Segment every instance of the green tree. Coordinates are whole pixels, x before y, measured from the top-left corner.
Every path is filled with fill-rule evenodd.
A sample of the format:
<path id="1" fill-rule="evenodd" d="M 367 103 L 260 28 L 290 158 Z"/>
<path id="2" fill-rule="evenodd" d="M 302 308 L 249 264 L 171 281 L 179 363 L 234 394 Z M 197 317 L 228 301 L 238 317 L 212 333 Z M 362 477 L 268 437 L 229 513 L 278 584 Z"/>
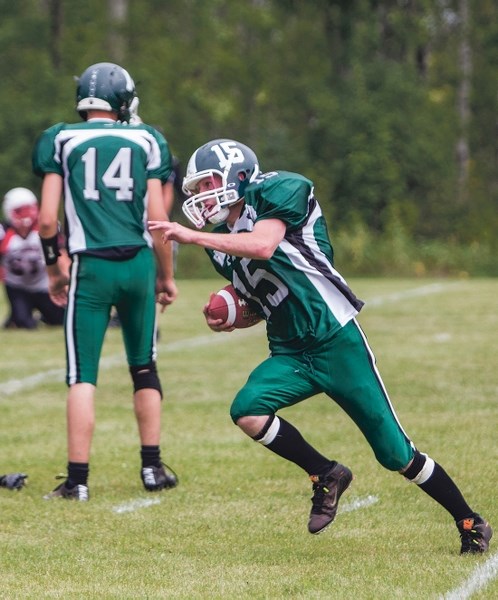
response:
<path id="1" fill-rule="evenodd" d="M 495 120 L 498 83 L 498 7 L 493 0 L 261 0 L 139 0 L 16 0 L 0 0 L 0 74 L 3 88 L 0 97 L 0 161 L 4 190 L 20 184 L 36 189 L 39 183 L 31 174 L 30 157 L 33 144 L 40 132 L 54 122 L 75 120 L 75 77 L 94 62 L 113 61 L 123 64 L 134 77 L 141 102 L 141 117 L 164 130 L 174 152 L 184 165 L 195 147 L 213 137 L 236 137 L 257 149 L 263 168 L 282 168 L 300 171 L 314 180 L 317 194 L 335 230 L 346 231 L 359 227 L 375 241 L 394 239 L 393 227 L 418 244 L 416 252 L 431 242 L 474 249 L 491 263 L 498 230 Z"/>

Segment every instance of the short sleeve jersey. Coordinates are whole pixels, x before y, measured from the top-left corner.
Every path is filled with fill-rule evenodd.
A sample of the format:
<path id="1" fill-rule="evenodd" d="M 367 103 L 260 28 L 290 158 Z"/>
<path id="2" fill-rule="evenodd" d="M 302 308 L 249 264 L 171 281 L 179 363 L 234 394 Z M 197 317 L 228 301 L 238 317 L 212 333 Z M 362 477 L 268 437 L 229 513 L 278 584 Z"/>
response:
<path id="1" fill-rule="evenodd" d="M 38 232 L 36 228 L 30 231 L 26 237 L 22 237 L 12 228 L 7 228 L 4 238 L 0 242 L 0 257 L 4 271 L 4 280 L 7 285 L 30 292 L 48 292 L 48 281 L 42 249 Z"/>
<path id="2" fill-rule="evenodd" d="M 290 353 L 303 351 L 329 339 L 361 310 L 363 302 L 355 297 L 345 281 L 333 265 L 333 252 L 322 211 L 314 196 L 312 182 L 299 174 L 282 171 L 264 173 L 246 188 L 243 208 L 231 231 L 225 223 L 213 229 L 218 233 L 235 234 L 252 230 L 257 222 L 266 219 L 279 219 L 287 225 L 285 237 L 269 260 L 257 260 L 231 256 L 217 251 L 207 250 L 213 264 L 219 273 L 232 282 L 236 290 L 265 316 L 267 323 L 267 333 L 272 353 Z"/>
<path id="3" fill-rule="evenodd" d="M 146 230 L 147 190 L 147 179 L 158 178 L 165 184 L 171 172 L 171 156 L 168 145 L 161 133 L 146 124 L 134 125 L 104 119 L 72 124 L 60 123 L 44 131 L 38 140 L 33 151 L 32 161 L 34 173 L 40 176 L 50 173 L 57 173 L 64 178 L 64 207 L 69 253 L 104 254 L 112 248 L 151 246 L 151 238 Z"/>

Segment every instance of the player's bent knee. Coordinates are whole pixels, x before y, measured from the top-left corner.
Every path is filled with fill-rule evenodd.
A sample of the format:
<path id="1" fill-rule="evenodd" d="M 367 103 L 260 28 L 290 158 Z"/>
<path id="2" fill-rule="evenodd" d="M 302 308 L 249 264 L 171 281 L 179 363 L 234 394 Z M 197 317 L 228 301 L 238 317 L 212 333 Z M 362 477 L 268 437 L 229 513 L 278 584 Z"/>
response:
<path id="1" fill-rule="evenodd" d="M 240 396 L 238 395 L 231 405 L 230 411 L 230 415 L 232 420 L 234 424 L 238 425 L 239 420 L 243 418 L 251 415 L 250 403 L 240 400 Z"/>
<path id="2" fill-rule="evenodd" d="M 259 415 L 266 416 L 275 412 L 268 404 L 264 402 L 261 396 L 249 386 L 244 386 L 237 394 L 230 408 L 230 415 L 233 422 L 237 425 L 239 420 L 245 417 L 251 417 Z"/>
<path id="3" fill-rule="evenodd" d="M 399 454 L 382 453 L 378 452 L 380 453 L 376 453 L 376 459 L 382 466 L 388 470 L 395 472 L 399 472 L 407 465 L 411 458 L 408 454 L 403 454 L 403 457 Z"/>
<path id="4" fill-rule="evenodd" d="M 253 440 L 260 443 L 265 446 L 267 446 L 273 442 L 277 435 L 280 428 L 280 419 L 275 415 L 270 415 L 266 420 L 261 428 L 256 434 L 252 436 Z"/>
<path id="5" fill-rule="evenodd" d="M 261 443 L 265 445 L 269 444 L 274 439 L 279 428 L 278 424 L 279 422 L 278 418 L 274 415 L 252 415 L 242 417 L 237 420 L 236 424 L 246 435 L 250 436 L 253 440 Z"/>
<path id="6" fill-rule="evenodd" d="M 134 387 L 134 393 L 142 389 L 153 389 L 158 391 L 162 397 L 162 389 L 157 372 L 156 364 L 152 362 L 148 364 L 140 366 L 130 366 L 129 368 Z"/>
<path id="7" fill-rule="evenodd" d="M 230 416 L 234 424 L 237 425 L 239 420 L 245 416 L 240 414 L 236 411 L 234 410 L 233 405 L 232 406 L 230 409 Z"/>
<path id="8" fill-rule="evenodd" d="M 236 422 L 236 424 L 239 428 L 244 429 L 249 428 L 253 428 L 256 421 L 257 421 L 258 417 L 252 416 L 243 416 L 239 418 L 238 418 Z"/>

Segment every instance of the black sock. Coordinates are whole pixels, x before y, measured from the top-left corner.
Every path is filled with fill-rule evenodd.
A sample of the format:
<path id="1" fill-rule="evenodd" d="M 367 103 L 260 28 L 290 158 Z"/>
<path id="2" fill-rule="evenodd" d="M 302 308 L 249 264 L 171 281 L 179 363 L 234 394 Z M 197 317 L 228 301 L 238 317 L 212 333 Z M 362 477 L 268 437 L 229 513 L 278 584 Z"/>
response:
<path id="1" fill-rule="evenodd" d="M 141 446 L 141 454 L 142 468 L 151 466 L 160 467 L 161 465 L 160 450 L 160 446 Z"/>
<path id="2" fill-rule="evenodd" d="M 435 500 L 449 512 L 457 522 L 463 519 L 473 517 L 475 514 L 465 500 L 461 492 L 451 478 L 439 464 L 435 462 L 435 466 L 432 474 L 425 482 L 419 485 L 420 488 Z"/>
<path id="3" fill-rule="evenodd" d="M 89 463 L 84 463 L 68 462 L 67 469 L 68 474 L 66 484 L 66 486 L 69 490 L 77 485 L 87 485 L 88 478 L 89 472 Z"/>
<path id="4" fill-rule="evenodd" d="M 329 459 L 322 455 L 307 442 L 296 428 L 288 422 L 278 416 L 280 422 L 280 426 L 277 434 L 273 441 L 266 445 L 267 448 L 281 457 L 293 462 L 299 466 L 310 475 L 321 475 L 328 471 L 334 463 Z"/>

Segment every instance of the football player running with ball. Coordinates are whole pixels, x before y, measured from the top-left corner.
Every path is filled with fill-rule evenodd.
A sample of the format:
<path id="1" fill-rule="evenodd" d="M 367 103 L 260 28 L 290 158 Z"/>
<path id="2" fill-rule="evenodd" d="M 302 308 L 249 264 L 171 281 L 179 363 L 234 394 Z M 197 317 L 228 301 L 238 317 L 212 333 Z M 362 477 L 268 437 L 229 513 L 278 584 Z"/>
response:
<path id="1" fill-rule="evenodd" d="M 318 534 L 334 521 L 340 498 L 354 478 L 349 468 L 329 458 L 310 445 L 293 425 L 275 414 L 281 409 L 295 404 L 322 392 L 332 398 L 354 421 L 368 441 L 381 465 L 390 470 L 399 472 L 439 503 L 452 515 L 461 537 L 461 554 L 487 551 L 492 534 L 491 526 L 470 507 L 453 481 L 441 466 L 415 446 L 401 427 L 375 364 L 374 356 L 356 319 L 363 304 L 353 293 L 333 264 L 333 252 L 322 212 L 314 194 L 313 183 L 302 175 L 283 171 L 260 172 L 258 159 L 250 148 L 234 140 L 216 139 L 196 149 L 189 162 L 184 182 L 184 191 L 191 196 L 183 204 L 184 213 L 198 229 L 191 229 L 174 222 L 149 222 L 150 230 L 163 230 L 163 240 L 197 245 L 206 248 L 215 269 L 233 284 L 238 293 L 265 316 L 271 356 L 256 367 L 231 404 L 231 417 L 244 433 L 281 457 L 295 463 L 309 475 L 313 489 L 312 506 L 308 524 L 309 533 Z M 210 318 L 206 306 L 204 311 L 208 325 L 215 331 L 230 330 L 229 326 Z M 199 231 L 207 222 L 217 224 L 213 232 Z"/>
<path id="2" fill-rule="evenodd" d="M 137 101 L 133 80 L 125 69 L 112 63 L 98 63 L 87 68 L 77 82 L 76 109 L 83 121 L 75 124 L 59 123 L 42 132 L 33 153 L 33 170 L 43 178 L 39 229 L 49 280 L 51 298 L 59 305 L 67 305 L 65 324 L 67 364 L 66 381 L 69 387 L 67 402 L 68 462 L 67 478 L 45 498 L 89 499 L 88 483 L 90 449 L 95 423 L 94 399 L 100 355 L 112 308 L 116 308 L 120 321 L 133 388 L 133 401 L 141 444 L 141 479 L 146 490 L 153 491 L 176 486 L 177 478 L 161 461 L 160 450 L 161 385 L 156 367 L 156 300 L 165 307 L 175 300 L 177 293 L 173 272 L 171 244 L 163 245 L 158 231 L 151 236 L 145 229 L 146 218 L 166 219 L 161 190 L 171 173 L 171 157 L 166 140 L 157 130 L 146 124 L 129 124 L 132 107 Z M 68 247 L 72 262 L 70 279 L 61 272 L 57 239 L 57 220 L 60 201 L 63 196 Z M 160 268 L 156 269 L 153 248 Z"/>

